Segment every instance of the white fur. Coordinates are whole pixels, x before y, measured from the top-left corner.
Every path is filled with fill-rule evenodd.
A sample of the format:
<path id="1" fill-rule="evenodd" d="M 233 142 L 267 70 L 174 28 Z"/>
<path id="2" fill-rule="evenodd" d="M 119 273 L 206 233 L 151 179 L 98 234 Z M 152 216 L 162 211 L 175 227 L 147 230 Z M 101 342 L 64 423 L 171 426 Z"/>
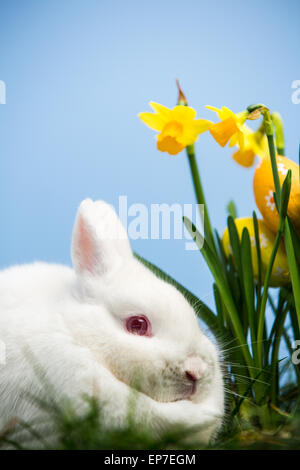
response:
<path id="1" fill-rule="evenodd" d="M 41 418 L 45 423 L 46 417 L 31 395 L 43 398 L 50 393 L 60 403 L 65 398 L 70 398 L 80 412 L 85 410 L 83 395 L 96 396 L 103 406 L 104 426 L 121 426 L 127 416 L 133 386 L 137 389 L 136 419 L 140 421 L 145 420 L 155 431 L 173 423 L 200 427 L 199 438 L 207 442 L 221 426 L 223 412 L 223 384 L 217 352 L 213 344 L 201 331 L 192 308 L 175 288 L 157 278 L 133 257 L 127 236 L 112 208 L 102 201 L 85 200 L 80 204 L 73 233 L 72 254 L 74 270 L 64 266 L 41 263 L 12 267 L 0 273 L 0 340 L 6 344 L 6 365 L 0 365 L 0 430 L 13 416 L 28 421 Z M 153 337 L 145 337 L 129 334 L 123 324 L 129 315 L 147 315 L 152 325 Z M 197 393 L 185 400 L 183 394 L 189 381 L 184 374 L 188 367 L 199 361 Z M 116 228 L 119 236 L 116 241 Z"/>

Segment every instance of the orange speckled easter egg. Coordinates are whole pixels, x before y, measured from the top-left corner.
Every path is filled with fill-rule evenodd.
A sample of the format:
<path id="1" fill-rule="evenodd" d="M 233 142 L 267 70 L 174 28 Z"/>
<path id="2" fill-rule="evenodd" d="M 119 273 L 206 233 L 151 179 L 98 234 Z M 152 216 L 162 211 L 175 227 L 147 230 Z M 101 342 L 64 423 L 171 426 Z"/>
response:
<path id="1" fill-rule="evenodd" d="M 276 256 L 269 284 L 270 286 L 275 287 L 282 286 L 290 282 L 288 261 L 283 242 L 281 242 Z M 260 242 L 262 277 L 262 282 L 264 282 L 264 278 L 271 255 L 273 246 L 275 241 L 275 237 L 273 233 L 266 225 L 263 220 L 259 219 L 258 224 Z M 244 227 L 248 229 L 251 243 L 251 253 L 254 279 L 258 280 L 258 264 L 256 246 L 255 233 L 253 219 L 251 218 L 237 218 L 235 222 L 240 241 Z M 226 228 L 222 238 L 222 242 L 225 253 L 227 257 L 232 253 L 232 249 L 230 243 L 229 233 L 228 228 Z"/>
<path id="2" fill-rule="evenodd" d="M 257 167 L 254 175 L 253 186 L 255 198 L 257 206 L 261 213 L 265 222 L 273 233 L 277 232 L 279 221 L 279 217 L 273 197 L 274 190 L 274 186 L 271 162 L 269 158 L 264 158 Z M 300 236 L 300 192 L 299 169 L 299 165 L 285 157 L 277 156 L 277 164 L 281 186 L 289 169 L 292 171 L 292 177 L 290 198 L 287 212 L 293 223 L 299 236 Z"/>

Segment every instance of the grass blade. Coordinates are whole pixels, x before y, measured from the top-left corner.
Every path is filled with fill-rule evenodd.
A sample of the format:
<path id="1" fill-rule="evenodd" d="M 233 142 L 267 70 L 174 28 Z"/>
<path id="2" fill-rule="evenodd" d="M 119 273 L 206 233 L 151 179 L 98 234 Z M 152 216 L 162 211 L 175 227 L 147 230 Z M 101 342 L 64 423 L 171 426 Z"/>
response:
<path id="1" fill-rule="evenodd" d="M 251 252 L 251 246 L 249 233 L 247 229 L 248 228 L 244 228 L 242 233 L 241 252 L 241 256 L 243 276 L 243 286 L 245 299 L 247 308 L 249 325 L 251 334 L 251 338 L 252 344 L 255 344 L 256 340 L 255 308 L 254 301 L 254 291 L 253 272 Z M 253 353 L 255 359 L 256 355 L 255 347 Z"/>
<path id="2" fill-rule="evenodd" d="M 292 283 L 293 291 L 295 302 L 295 308 L 297 313 L 298 323 L 300 327 L 300 275 L 296 257 L 294 249 L 290 223 L 288 218 L 286 218 L 284 228 L 284 237 L 287 256 L 290 270 L 290 274 Z"/>
<path id="3" fill-rule="evenodd" d="M 236 306 L 234 302 L 229 288 L 226 279 L 223 274 L 222 268 L 219 263 L 219 261 L 206 242 L 205 240 L 203 244 L 202 238 L 192 222 L 188 218 L 184 217 L 184 222 L 188 231 L 198 246 L 216 282 L 222 299 L 229 314 L 232 325 L 238 340 L 246 362 L 249 367 L 249 374 L 253 377 L 253 372 L 251 368 L 253 362 L 242 326 Z"/>

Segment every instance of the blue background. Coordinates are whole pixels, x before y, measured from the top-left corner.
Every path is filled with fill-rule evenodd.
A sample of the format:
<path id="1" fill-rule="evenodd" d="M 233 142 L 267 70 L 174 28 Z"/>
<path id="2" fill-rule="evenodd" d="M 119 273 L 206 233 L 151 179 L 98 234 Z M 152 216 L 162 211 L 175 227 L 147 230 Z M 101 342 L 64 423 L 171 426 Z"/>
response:
<path id="1" fill-rule="evenodd" d="M 7 88 L 7 105 L 0 105 L 1 191 L 1 244 L 0 267 L 39 259 L 69 264 L 71 231 L 77 206 L 84 197 L 106 200 L 116 206 L 119 195 L 128 195 L 128 203 L 192 203 L 194 198 L 187 161 L 184 152 L 174 157 L 156 151 L 153 132 L 138 120 L 137 112 L 149 110 L 148 101 L 153 100 L 172 107 L 176 101 L 175 78 L 179 78 L 190 103 L 198 112 L 198 116 L 215 119 L 214 114 L 204 109 L 204 105 L 227 106 L 237 112 L 254 102 L 262 102 L 282 113 L 286 127 L 287 155 L 296 161 L 299 138 L 299 121 L 300 105 L 292 104 L 292 81 L 299 79 L 300 5 L 299 0 L 271 1 L 186 1 L 56 0 L 0 0 L 0 79 L 5 81 Z M 255 206 L 252 191 L 252 169 L 248 170 L 238 166 L 231 158 L 229 149 L 223 150 L 215 144 L 209 135 L 202 135 L 197 144 L 198 161 L 212 218 L 215 226 L 222 232 L 226 222 L 226 205 L 230 199 L 236 200 L 239 216 L 250 216 Z M 131 242 L 134 249 L 166 270 L 212 305 L 211 277 L 199 253 L 184 251 L 184 241 L 142 240 Z"/>

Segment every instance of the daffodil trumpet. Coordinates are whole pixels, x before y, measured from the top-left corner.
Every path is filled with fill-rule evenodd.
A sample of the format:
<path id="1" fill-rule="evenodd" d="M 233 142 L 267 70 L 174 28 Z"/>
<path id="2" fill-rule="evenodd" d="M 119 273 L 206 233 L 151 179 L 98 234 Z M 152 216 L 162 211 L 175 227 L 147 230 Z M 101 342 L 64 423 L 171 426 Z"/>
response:
<path id="1" fill-rule="evenodd" d="M 245 123 L 243 127 L 244 135 L 244 147 L 240 148 L 237 144 L 238 148 L 233 154 L 232 158 L 240 165 L 247 168 L 252 167 L 255 161 L 255 158 L 258 157 L 260 161 L 268 155 L 268 144 L 264 129 L 263 123 L 256 131 L 251 130 Z"/>

